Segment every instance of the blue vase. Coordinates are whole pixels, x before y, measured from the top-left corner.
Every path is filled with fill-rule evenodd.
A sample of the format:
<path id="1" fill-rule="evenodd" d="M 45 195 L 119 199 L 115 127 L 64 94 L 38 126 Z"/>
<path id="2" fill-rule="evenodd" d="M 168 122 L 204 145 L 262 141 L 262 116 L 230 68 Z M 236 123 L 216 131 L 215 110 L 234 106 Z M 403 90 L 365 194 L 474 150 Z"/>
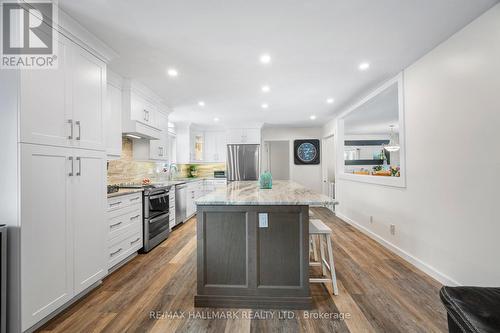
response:
<path id="1" fill-rule="evenodd" d="M 270 172 L 267 171 L 260 175 L 259 181 L 261 190 L 262 189 L 271 189 L 272 187 L 272 176 Z"/>

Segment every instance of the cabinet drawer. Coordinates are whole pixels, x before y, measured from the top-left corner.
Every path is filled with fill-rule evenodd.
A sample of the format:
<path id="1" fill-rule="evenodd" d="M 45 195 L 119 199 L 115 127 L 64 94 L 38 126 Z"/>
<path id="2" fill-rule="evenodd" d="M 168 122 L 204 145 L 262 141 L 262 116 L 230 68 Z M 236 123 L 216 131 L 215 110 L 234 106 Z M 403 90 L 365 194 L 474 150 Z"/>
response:
<path id="1" fill-rule="evenodd" d="M 124 233 L 128 230 L 131 225 L 137 225 L 142 226 L 142 219 L 143 221 L 142 213 L 140 205 L 135 205 L 133 206 L 124 208 L 124 209 L 111 212 L 108 217 L 108 240 L 115 238 Z M 120 215 L 116 216 L 112 213 L 120 213 Z"/>
<path id="2" fill-rule="evenodd" d="M 135 193 L 121 196 L 108 199 L 108 207 L 107 205 L 108 211 L 111 211 L 119 209 L 130 206 L 137 203 L 141 203 L 142 206 L 142 192 L 137 192 L 139 193 Z"/>
<path id="3" fill-rule="evenodd" d="M 130 229 L 124 235 L 117 238 L 108 248 L 108 269 L 114 266 L 124 259 L 138 250 L 143 246 L 142 230 L 134 225 L 129 225 Z"/>

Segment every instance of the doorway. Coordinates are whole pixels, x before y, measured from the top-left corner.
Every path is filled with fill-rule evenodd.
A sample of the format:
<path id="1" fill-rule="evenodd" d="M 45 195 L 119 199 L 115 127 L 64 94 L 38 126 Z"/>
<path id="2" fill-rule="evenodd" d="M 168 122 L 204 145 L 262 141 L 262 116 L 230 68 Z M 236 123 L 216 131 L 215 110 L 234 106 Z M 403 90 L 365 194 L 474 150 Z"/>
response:
<path id="1" fill-rule="evenodd" d="M 271 172 L 273 179 L 280 180 L 290 180 L 290 145 L 289 141 L 265 141 L 266 154 L 267 163 L 263 165 L 267 165 L 267 169 Z"/>
<path id="2" fill-rule="evenodd" d="M 335 150 L 335 140 L 333 135 L 323 138 L 322 141 L 323 163 L 322 167 L 323 183 L 322 189 L 324 194 L 332 198 L 335 198 L 335 165 L 336 161 Z"/>

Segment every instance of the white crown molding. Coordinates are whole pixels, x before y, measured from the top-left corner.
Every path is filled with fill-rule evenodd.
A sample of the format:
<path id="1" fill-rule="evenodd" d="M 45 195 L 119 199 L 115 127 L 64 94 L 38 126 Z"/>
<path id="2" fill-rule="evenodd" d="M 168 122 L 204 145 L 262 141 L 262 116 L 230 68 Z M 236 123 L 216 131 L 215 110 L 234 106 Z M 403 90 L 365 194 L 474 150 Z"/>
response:
<path id="1" fill-rule="evenodd" d="M 57 22 L 44 22 L 64 36 L 89 52 L 107 64 L 112 59 L 118 57 L 118 53 L 111 48 L 96 36 L 90 32 L 74 19 L 58 7 L 58 1 L 52 1 L 56 7 L 55 12 L 58 18 Z M 21 0 L 23 7 L 32 8 L 31 3 L 24 0 Z"/>

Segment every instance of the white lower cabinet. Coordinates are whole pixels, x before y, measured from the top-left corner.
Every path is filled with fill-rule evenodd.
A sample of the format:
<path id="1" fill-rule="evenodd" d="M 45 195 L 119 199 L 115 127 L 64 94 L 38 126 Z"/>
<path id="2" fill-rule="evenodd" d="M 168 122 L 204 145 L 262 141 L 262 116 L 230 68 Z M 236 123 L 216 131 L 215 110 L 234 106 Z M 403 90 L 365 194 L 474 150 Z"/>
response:
<path id="1" fill-rule="evenodd" d="M 106 194 L 103 184 L 106 184 L 106 162 L 105 153 L 81 150 L 75 150 L 75 173 L 72 186 L 72 220 L 74 227 L 74 251 L 75 265 L 74 270 L 75 294 L 79 293 L 98 281 L 107 274 L 106 260 L 103 254 L 105 250 L 106 236 L 105 218 Z"/>
<path id="2" fill-rule="evenodd" d="M 142 192 L 125 195 L 108 199 L 108 216 L 106 228 L 107 228 L 107 247 L 106 251 L 107 259 L 107 268 L 111 269 L 118 264 L 143 247 L 143 233 Z"/>
<path id="3" fill-rule="evenodd" d="M 204 182 L 204 194 L 208 194 L 208 193 L 212 192 L 221 188 L 225 188 L 227 184 L 227 180 L 225 178 L 222 178 L 218 179 L 206 179 Z"/>
<path id="4" fill-rule="evenodd" d="M 23 144 L 21 150 L 22 167 L 21 172 L 21 219 L 22 223 L 21 234 L 21 319 L 22 331 L 26 330 L 71 299 L 74 295 L 73 280 L 73 253 L 72 248 L 74 233 L 71 218 L 71 178 L 69 174 L 70 166 L 69 157 L 72 156 L 73 149 L 58 148 L 28 145 Z"/>
<path id="5" fill-rule="evenodd" d="M 90 151 L 78 149 L 21 144 L 21 316 L 22 331 L 28 329 L 103 277 L 106 271 L 105 262 L 105 193 L 106 161 L 104 152 Z"/>
<path id="6" fill-rule="evenodd" d="M 187 185 L 187 194 L 186 215 L 188 219 L 196 213 L 196 205 L 195 200 L 204 195 L 204 183 L 203 179 L 198 181 L 188 182 Z"/>

